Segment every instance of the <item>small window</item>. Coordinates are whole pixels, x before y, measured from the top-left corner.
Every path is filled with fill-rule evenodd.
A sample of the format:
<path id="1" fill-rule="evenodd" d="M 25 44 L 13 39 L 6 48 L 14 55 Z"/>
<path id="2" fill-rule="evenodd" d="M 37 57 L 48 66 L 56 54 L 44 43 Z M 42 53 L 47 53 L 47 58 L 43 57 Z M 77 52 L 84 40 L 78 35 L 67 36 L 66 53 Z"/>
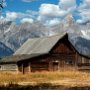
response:
<path id="1" fill-rule="evenodd" d="M 72 65 L 73 63 L 73 61 L 69 58 L 64 62 L 67 64 L 68 64 Z"/>
<path id="2" fill-rule="evenodd" d="M 57 59 L 55 59 L 51 62 L 59 63 L 59 60 Z"/>

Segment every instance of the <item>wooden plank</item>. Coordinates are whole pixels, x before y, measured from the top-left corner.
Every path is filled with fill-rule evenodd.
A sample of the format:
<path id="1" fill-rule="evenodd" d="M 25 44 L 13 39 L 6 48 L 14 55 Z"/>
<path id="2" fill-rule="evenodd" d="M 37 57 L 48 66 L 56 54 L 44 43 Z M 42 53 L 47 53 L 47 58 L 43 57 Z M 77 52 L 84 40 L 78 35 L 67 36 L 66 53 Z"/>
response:
<path id="1" fill-rule="evenodd" d="M 1 66 L 1 70 L 6 71 L 17 71 L 17 65 L 15 64 L 4 64 Z"/>

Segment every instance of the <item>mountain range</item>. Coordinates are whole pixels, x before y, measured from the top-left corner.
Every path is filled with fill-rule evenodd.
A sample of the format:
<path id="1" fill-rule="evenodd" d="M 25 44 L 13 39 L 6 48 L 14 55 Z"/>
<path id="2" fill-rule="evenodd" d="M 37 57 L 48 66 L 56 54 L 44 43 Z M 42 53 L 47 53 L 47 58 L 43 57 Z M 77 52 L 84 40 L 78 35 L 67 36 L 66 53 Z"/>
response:
<path id="1" fill-rule="evenodd" d="M 29 38 L 42 37 L 50 36 L 58 34 L 58 33 L 61 34 L 64 32 L 67 32 L 69 34 L 69 38 L 72 43 L 80 53 L 85 54 L 86 54 L 90 53 L 90 26 L 89 22 L 88 24 L 83 24 L 83 25 L 76 23 L 76 22 L 71 15 L 66 16 L 63 20 L 62 18 L 62 21 L 60 23 L 51 27 L 48 27 L 42 24 L 41 22 L 37 21 L 36 21 L 32 23 L 24 22 L 26 23 L 18 24 L 18 26 L 15 22 L 9 21 L 0 21 L 0 56 L 4 56 L 11 55 L 19 48 L 21 47 L 23 43 L 29 39 Z"/>

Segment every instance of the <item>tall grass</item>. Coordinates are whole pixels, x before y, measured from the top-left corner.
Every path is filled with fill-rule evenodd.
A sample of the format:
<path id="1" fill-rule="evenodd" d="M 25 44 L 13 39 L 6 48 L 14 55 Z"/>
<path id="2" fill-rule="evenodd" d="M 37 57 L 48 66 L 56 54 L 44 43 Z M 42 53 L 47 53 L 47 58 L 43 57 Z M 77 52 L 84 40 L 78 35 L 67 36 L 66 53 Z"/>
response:
<path id="1" fill-rule="evenodd" d="M 0 84 L 11 83 L 16 83 L 14 84 L 20 83 L 24 83 L 25 85 L 25 82 L 29 82 L 30 83 L 31 81 L 31 84 L 40 83 L 54 81 L 67 80 L 67 79 L 70 80 L 78 80 L 85 81 L 83 80 L 87 81 L 86 80 L 90 81 L 90 73 L 86 72 L 72 71 L 64 71 L 60 72 L 37 72 L 25 74 L 18 73 L 20 74 L 16 74 L 9 72 L 0 72 Z"/>

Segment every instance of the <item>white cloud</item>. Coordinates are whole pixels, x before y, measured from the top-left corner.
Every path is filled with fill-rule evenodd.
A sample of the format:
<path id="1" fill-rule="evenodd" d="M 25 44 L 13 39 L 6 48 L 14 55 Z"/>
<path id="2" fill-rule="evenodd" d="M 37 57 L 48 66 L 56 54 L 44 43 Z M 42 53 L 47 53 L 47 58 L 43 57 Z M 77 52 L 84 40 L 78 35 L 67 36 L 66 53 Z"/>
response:
<path id="1" fill-rule="evenodd" d="M 61 10 L 60 9 L 58 5 L 50 4 L 42 4 L 39 9 L 39 11 L 40 15 L 49 16 L 61 16 L 66 14 L 66 12 Z"/>
<path id="2" fill-rule="evenodd" d="M 81 3 L 79 9 L 82 9 L 80 10 L 85 9 L 90 9 L 90 0 L 83 0 L 83 3 Z"/>
<path id="3" fill-rule="evenodd" d="M 11 21 L 15 20 L 18 16 L 16 12 L 7 12 L 6 15 L 6 20 L 11 20 Z"/>
<path id="4" fill-rule="evenodd" d="M 26 13 L 17 12 L 18 16 L 18 18 L 22 18 L 29 17 L 33 17 L 33 15 L 29 13 L 25 12 Z"/>
<path id="5" fill-rule="evenodd" d="M 62 10 L 68 10 L 70 12 L 76 9 L 77 3 L 76 5 L 76 0 L 60 0 L 59 5 Z"/>
<path id="6" fill-rule="evenodd" d="M 30 22 L 28 23 L 33 23 L 33 19 L 31 18 L 23 18 L 21 21 L 21 23 Z"/>
<path id="7" fill-rule="evenodd" d="M 6 12 L 6 19 L 9 20 L 17 20 L 15 19 L 19 18 L 23 24 L 23 22 L 28 22 L 32 23 L 34 19 L 36 19 L 43 22 L 44 23 L 48 25 L 48 24 L 52 26 L 59 23 L 62 17 L 66 16 L 68 14 L 74 14 L 72 13 L 76 11 L 75 10 L 80 12 L 78 14 L 80 15 L 81 19 L 78 19 L 77 22 L 80 23 L 86 22 L 90 20 L 90 0 L 83 0 L 83 2 L 79 5 L 81 6 L 77 6 L 76 1 L 77 0 L 59 0 L 59 3 L 57 5 L 53 4 L 45 4 L 47 3 L 41 4 L 41 5 L 38 12 L 34 11 L 28 10 L 24 13 L 18 12 Z M 35 1 L 37 0 L 21 0 L 24 2 L 28 2 Z"/>
<path id="8" fill-rule="evenodd" d="M 83 1 L 80 5 L 78 9 L 78 10 L 80 13 L 81 19 L 77 20 L 78 23 L 83 23 L 90 22 L 90 0 L 83 0 Z"/>
<path id="9" fill-rule="evenodd" d="M 49 20 L 46 21 L 46 25 L 53 26 L 54 26 L 60 23 L 60 20 L 57 18 L 53 18 L 55 19 Z"/>
<path id="10" fill-rule="evenodd" d="M 61 17 L 66 15 L 67 13 L 67 11 L 61 10 L 59 7 L 59 5 L 49 4 L 42 4 L 39 9 L 39 15 L 37 19 L 37 20 L 46 21 L 48 19 L 52 18 L 53 19 L 58 17 L 61 18 Z"/>
<path id="11" fill-rule="evenodd" d="M 77 4 L 76 5 L 76 0 L 60 0 L 58 5 L 52 4 L 41 4 L 41 5 L 39 9 L 39 15 L 37 19 L 38 20 L 44 21 L 52 18 L 53 19 L 58 17 L 61 18 L 65 16 L 70 13 L 72 13 L 76 10 Z"/>
<path id="12" fill-rule="evenodd" d="M 27 10 L 26 13 L 29 13 L 31 15 L 38 15 L 38 12 L 37 11 Z"/>
<path id="13" fill-rule="evenodd" d="M 81 23 L 90 22 L 90 11 L 86 10 L 84 10 L 80 13 L 81 19 L 77 20 L 78 23 Z"/>
<path id="14" fill-rule="evenodd" d="M 76 22 L 80 24 L 84 23 L 85 22 L 81 19 L 78 19 Z"/>
<path id="15" fill-rule="evenodd" d="M 8 21 L 15 21 L 17 19 L 30 18 L 34 18 L 35 14 L 36 16 L 35 12 L 29 11 L 24 12 L 26 13 L 18 12 L 13 12 L 7 11 L 5 16 L 4 19 Z"/>
<path id="16" fill-rule="evenodd" d="M 3 19 L 5 18 L 2 16 L 0 16 L 0 20 Z"/>

